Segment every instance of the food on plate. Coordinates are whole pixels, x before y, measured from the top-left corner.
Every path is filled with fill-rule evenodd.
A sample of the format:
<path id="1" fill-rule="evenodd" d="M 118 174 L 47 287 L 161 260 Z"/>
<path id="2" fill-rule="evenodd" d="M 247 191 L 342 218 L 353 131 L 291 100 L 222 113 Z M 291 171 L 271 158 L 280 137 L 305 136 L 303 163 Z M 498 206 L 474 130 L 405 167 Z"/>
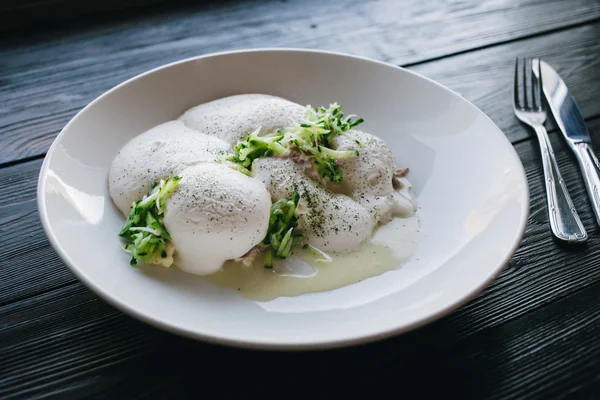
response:
<path id="1" fill-rule="evenodd" d="M 187 127 L 223 140 L 232 145 L 260 126 L 264 132 L 270 132 L 285 126 L 290 126 L 302 118 L 305 109 L 300 105 L 279 97 L 262 94 L 245 94 L 229 96 L 196 106 L 186 111 L 179 118 Z"/>
<path id="2" fill-rule="evenodd" d="M 372 234 L 376 223 L 367 209 L 347 195 L 330 191 L 320 183 L 307 176 L 304 165 L 298 164 L 289 158 L 263 158 L 256 161 L 253 169 L 255 178 L 263 183 L 268 189 L 274 199 L 284 199 L 292 197 L 297 192 L 301 200 L 300 207 L 297 211 L 299 228 L 308 243 L 314 247 L 327 252 L 346 252 L 358 249 Z"/>
<path id="3" fill-rule="evenodd" d="M 120 233 L 133 265 L 154 264 L 166 267 L 175 265 L 184 271 L 198 275 L 212 275 L 222 272 L 224 265 L 234 264 L 238 268 L 256 268 L 257 264 L 280 273 L 298 262 L 302 252 L 313 255 L 313 262 L 332 263 L 332 256 L 358 253 L 369 247 L 376 231 L 396 219 L 409 218 L 415 214 L 416 202 L 406 176 L 408 168 L 397 168 L 394 156 L 384 142 L 377 136 L 358 129 L 363 120 L 352 115 L 345 116 L 341 105 L 334 103 L 327 107 L 302 106 L 280 97 L 260 94 L 230 96 L 192 107 L 175 120 L 163 123 L 140 134 L 125 144 L 114 159 L 109 172 L 109 192 L 114 203 L 128 219 Z"/>
<path id="4" fill-rule="evenodd" d="M 114 202 L 122 213 L 128 214 L 133 202 L 138 200 L 147 193 L 151 185 L 162 179 L 177 175 L 187 167 L 201 163 L 213 163 L 217 155 L 228 151 L 230 145 L 216 137 L 207 135 L 189 128 L 181 121 L 170 121 L 159 125 L 133 138 L 119 151 L 112 163 L 109 172 L 110 194 Z"/>
<path id="5" fill-rule="evenodd" d="M 227 260 L 242 257 L 263 240 L 267 233 L 271 207 L 271 199 L 269 193 L 261 183 L 224 165 L 216 164 L 200 164 L 184 169 L 177 189 L 166 201 L 164 223 L 175 245 L 176 251 L 177 266 L 187 272 L 203 275 L 217 272 Z"/>

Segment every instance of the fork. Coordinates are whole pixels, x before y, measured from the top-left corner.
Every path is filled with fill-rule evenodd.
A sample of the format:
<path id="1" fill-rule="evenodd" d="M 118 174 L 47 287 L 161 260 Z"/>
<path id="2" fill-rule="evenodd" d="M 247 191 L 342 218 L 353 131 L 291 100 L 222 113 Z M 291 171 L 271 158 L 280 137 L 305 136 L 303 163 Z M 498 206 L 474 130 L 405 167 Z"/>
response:
<path id="1" fill-rule="evenodd" d="M 548 135 L 544 125 L 547 117 L 542 98 L 542 81 L 541 70 L 536 78 L 533 72 L 531 58 L 521 59 L 517 58 L 515 64 L 515 72 L 513 92 L 513 106 L 515 115 L 520 121 L 534 129 L 539 142 L 544 170 L 546 195 L 550 226 L 555 237 L 562 241 L 573 243 L 579 243 L 584 242 L 588 239 L 588 235 L 573 204 L 564 181 L 560 173 Z"/>

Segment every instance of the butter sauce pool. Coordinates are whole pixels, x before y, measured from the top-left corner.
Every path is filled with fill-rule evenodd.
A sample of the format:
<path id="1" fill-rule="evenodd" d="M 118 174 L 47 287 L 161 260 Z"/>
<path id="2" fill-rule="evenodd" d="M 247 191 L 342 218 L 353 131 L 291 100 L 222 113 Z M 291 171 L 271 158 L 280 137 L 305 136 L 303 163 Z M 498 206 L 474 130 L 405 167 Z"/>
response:
<path id="1" fill-rule="evenodd" d="M 247 299 L 263 302 L 273 300 L 279 297 L 291 297 L 306 293 L 328 291 L 359 282 L 365 279 L 380 275 L 387 271 L 399 268 L 411 258 L 418 246 L 420 230 L 418 217 L 414 216 L 407 218 L 396 218 L 376 231 L 370 243 L 366 243 L 359 250 L 347 253 L 331 253 L 331 262 L 322 262 L 322 257 L 302 248 L 296 249 L 291 257 L 285 260 L 277 260 L 273 269 L 264 269 L 262 258 L 257 258 L 251 266 L 245 267 L 234 261 L 227 262 L 219 272 L 201 278 L 213 284 L 234 290 Z"/>

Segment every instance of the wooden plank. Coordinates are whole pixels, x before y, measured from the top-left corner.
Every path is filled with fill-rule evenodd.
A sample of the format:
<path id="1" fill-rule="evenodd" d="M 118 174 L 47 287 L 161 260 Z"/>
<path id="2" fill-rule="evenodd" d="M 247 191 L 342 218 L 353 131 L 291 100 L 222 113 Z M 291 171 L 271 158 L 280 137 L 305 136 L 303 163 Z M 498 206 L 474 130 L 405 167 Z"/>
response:
<path id="1" fill-rule="evenodd" d="M 403 65 L 417 63 L 478 47 L 485 47 L 600 18 L 600 2 L 585 0 L 539 2 L 535 0 L 498 0 L 453 2 L 409 0 L 401 2 L 382 0 L 367 3 L 356 0 L 339 0 L 327 2 L 309 0 L 305 2 L 262 2 L 249 5 L 245 1 L 205 6 L 193 6 L 161 13 L 141 15 L 134 25 L 127 18 L 92 23 L 80 22 L 67 30 L 47 31 L 15 40 L 10 37 L 0 43 L 0 98 L 2 105 L 0 109 L 0 164 L 44 154 L 55 136 L 75 113 L 100 94 L 126 79 L 149 69 L 171 61 L 209 52 L 248 47 L 298 47 L 336 50 L 375 58 Z M 598 24 L 571 30 L 474 52 L 471 56 L 416 69 L 461 91 L 487 111 L 496 111 L 493 105 L 501 97 L 497 87 L 510 81 L 510 64 L 515 54 L 527 52 L 541 54 L 559 62 L 559 69 L 572 71 L 587 64 L 589 80 L 581 85 L 584 95 L 597 76 Z M 466 84 L 458 78 L 462 69 L 485 84 Z M 588 117 L 598 110 L 581 98 L 582 105 Z M 511 123 L 503 123 L 510 136 L 513 132 Z"/>
<path id="2" fill-rule="evenodd" d="M 598 96 L 600 89 L 600 53 L 600 24 L 594 24 L 564 32 L 559 32 L 527 40 L 468 53 L 434 62 L 416 66 L 410 69 L 430 77 L 460 94 L 485 112 L 503 131 L 512 142 L 522 140 L 530 136 L 529 130 L 524 128 L 514 115 L 512 107 L 512 82 L 514 74 L 514 64 L 516 56 L 529 56 L 542 58 L 552 65 L 564 79 L 586 117 L 600 116 L 600 102 Z M 553 118 L 549 115 L 547 125 L 549 129 L 556 128 Z"/>
<path id="3" fill-rule="evenodd" d="M 577 208 L 590 234 L 590 243 L 585 251 L 574 252 L 564 248 L 551 241 L 547 217 L 543 184 L 543 176 L 537 143 L 528 140 L 515 145 L 527 171 L 531 193 L 531 214 L 528 227 L 520 248 L 505 271 L 493 283 L 488 289 L 465 306 L 469 313 L 469 319 L 462 322 L 463 334 L 480 330 L 518 317 L 543 305 L 600 281 L 600 251 L 596 251 L 600 237 L 585 192 L 578 168 L 559 134 L 551 133 L 552 139 L 561 169 Z M 5 305 L 78 282 L 69 270 L 60 260 L 49 244 L 40 224 L 35 201 L 35 187 L 41 160 L 31 162 L 0 169 L 0 186 L 4 188 L 0 193 L 0 245 L 5 255 L 0 261 L 0 268 L 3 278 L 0 282 L 0 305 Z M 600 143 L 600 117 L 589 122 L 596 143 Z"/>
<path id="4" fill-rule="evenodd" d="M 0 259 L 0 272 L 2 276 L 0 283 L 0 305 L 28 297 L 33 294 L 42 292 L 58 286 L 74 282 L 74 277 L 52 249 L 42 228 L 37 209 L 36 195 L 38 175 L 42 160 L 36 160 L 0 169 L 0 185 L 2 192 L 0 200 L 0 246 L 6 255 Z M 19 229 L 18 233 L 13 229 Z"/>
<path id="5" fill-rule="evenodd" d="M 42 23 L 63 23 L 68 19 L 85 17 L 91 14 L 105 13 L 118 10 L 120 11 L 131 8 L 151 5 L 164 0 L 89 0 L 84 2 L 79 0 L 3 0 L 0 4 L 0 30 L 6 30 L 25 27 L 30 28 Z"/>

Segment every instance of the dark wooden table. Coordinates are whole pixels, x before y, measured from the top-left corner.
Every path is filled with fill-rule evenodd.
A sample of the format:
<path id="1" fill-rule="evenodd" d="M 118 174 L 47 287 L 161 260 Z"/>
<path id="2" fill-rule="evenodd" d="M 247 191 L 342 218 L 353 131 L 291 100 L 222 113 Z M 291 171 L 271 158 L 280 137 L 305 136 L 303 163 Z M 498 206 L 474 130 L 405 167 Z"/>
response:
<path id="1" fill-rule="evenodd" d="M 168 5 L 164 3 L 74 18 L 45 20 L 37 13 L 35 25 L 17 25 L 0 33 L 0 364 L 0 398 L 81 397 L 122 398 L 207 397 L 207 390 L 218 389 L 218 395 L 262 393 L 283 396 L 305 393 L 311 397 L 367 389 L 373 395 L 390 386 L 396 396 L 425 398 L 439 391 L 462 398 L 600 398 L 600 238 L 575 161 L 552 122 L 548 126 L 562 172 L 591 238 L 585 249 L 562 248 L 552 240 L 547 219 L 539 148 L 530 131 L 518 123 L 512 112 L 510 92 L 514 58 L 519 55 L 541 56 L 557 68 L 578 100 L 596 142 L 600 147 L 600 0 L 382 0 L 276 1 L 260 0 Z M 343 350 L 296 353 L 247 351 L 199 343 L 154 329 L 114 309 L 81 284 L 55 254 L 40 225 L 36 203 L 36 185 L 41 161 L 54 138 L 71 117 L 97 96 L 126 79 L 167 62 L 216 51 L 251 47 L 294 47 L 328 49 L 362 55 L 404 66 L 434 79 L 462 94 L 489 115 L 512 141 L 526 169 L 531 191 L 531 212 L 526 235 L 508 267 L 483 293 L 449 316 L 416 331 L 378 343 Z"/>

